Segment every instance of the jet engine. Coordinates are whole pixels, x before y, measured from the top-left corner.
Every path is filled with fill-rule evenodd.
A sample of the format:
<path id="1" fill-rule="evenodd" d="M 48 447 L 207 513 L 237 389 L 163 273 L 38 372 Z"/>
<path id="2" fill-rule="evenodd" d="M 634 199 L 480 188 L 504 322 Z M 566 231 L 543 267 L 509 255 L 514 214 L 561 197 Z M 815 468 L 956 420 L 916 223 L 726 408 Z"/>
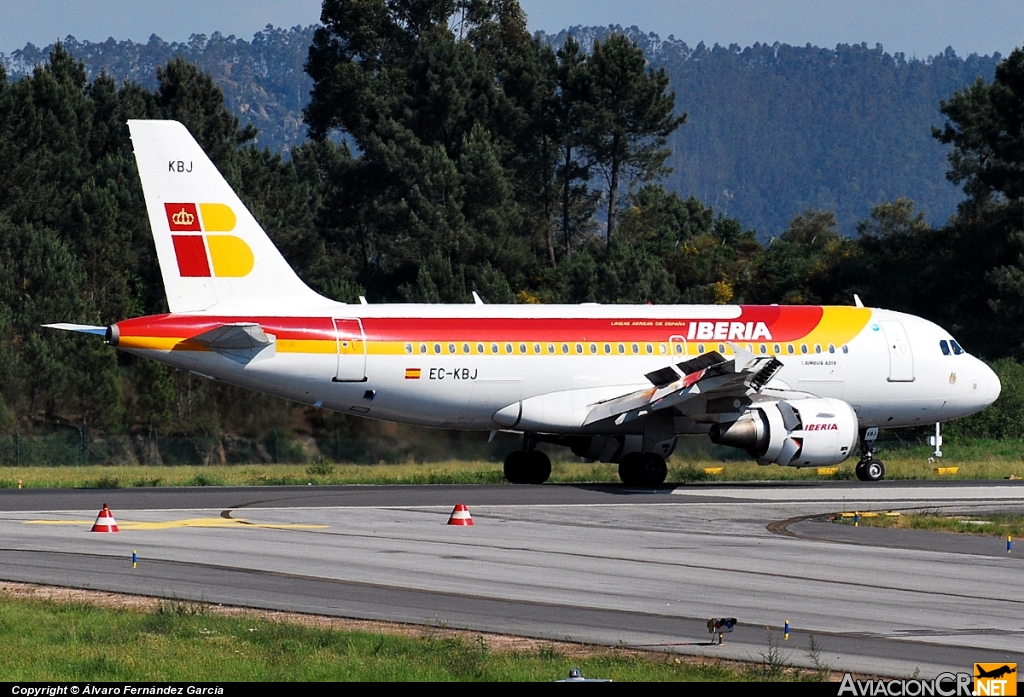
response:
<path id="1" fill-rule="evenodd" d="M 825 466 L 838 464 L 846 460 L 856 447 L 858 440 L 858 418 L 852 407 L 842 400 L 829 398 L 816 398 L 755 405 L 735 421 L 713 425 L 709 435 L 714 443 L 744 449 L 761 464 L 775 464 L 799 467 Z"/>

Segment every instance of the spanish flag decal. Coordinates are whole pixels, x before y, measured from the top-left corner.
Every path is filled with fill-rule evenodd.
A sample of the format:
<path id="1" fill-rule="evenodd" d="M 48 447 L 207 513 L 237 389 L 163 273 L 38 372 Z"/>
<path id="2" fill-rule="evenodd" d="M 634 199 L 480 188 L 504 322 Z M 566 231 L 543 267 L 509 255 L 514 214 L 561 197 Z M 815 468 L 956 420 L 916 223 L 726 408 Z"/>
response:
<path id="1" fill-rule="evenodd" d="M 418 380 L 421 376 L 421 368 L 406 368 L 405 373 L 405 379 L 409 380 L 412 379 Z"/>
<path id="2" fill-rule="evenodd" d="M 229 206 L 218 203 L 165 203 L 164 205 L 180 275 L 184 277 L 242 277 L 250 273 L 254 265 L 254 256 L 248 244 L 238 236 L 225 234 L 172 234 L 177 233 L 224 233 L 232 231 L 236 224 L 236 216 Z"/>

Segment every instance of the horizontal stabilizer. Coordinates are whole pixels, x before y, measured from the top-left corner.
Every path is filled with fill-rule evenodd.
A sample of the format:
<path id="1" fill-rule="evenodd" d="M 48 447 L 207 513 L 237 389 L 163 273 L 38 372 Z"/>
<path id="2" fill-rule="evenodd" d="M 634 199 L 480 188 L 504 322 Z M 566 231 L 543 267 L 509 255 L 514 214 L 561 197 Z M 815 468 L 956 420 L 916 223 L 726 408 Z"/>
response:
<path id="1" fill-rule="evenodd" d="M 188 339 L 188 344 L 198 344 L 210 350 L 241 363 L 247 363 L 255 360 L 258 355 L 261 359 L 272 357 L 276 352 L 276 336 L 265 333 L 257 323 L 239 323 L 223 325 Z"/>
<path id="2" fill-rule="evenodd" d="M 104 326 L 84 325 L 68 323 L 55 323 L 50 324 L 42 325 L 43 327 L 67 331 L 97 335 L 101 336 L 105 336 L 108 328 Z"/>

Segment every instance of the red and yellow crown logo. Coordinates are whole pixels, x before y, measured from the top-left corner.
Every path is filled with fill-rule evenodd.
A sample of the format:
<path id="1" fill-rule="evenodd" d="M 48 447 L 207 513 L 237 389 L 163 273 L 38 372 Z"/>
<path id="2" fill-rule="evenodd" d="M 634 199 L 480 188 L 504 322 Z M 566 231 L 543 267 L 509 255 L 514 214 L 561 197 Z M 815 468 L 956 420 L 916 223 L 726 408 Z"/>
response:
<path id="1" fill-rule="evenodd" d="M 251 249 L 245 241 L 234 235 L 221 234 L 171 235 L 179 271 L 181 277 L 242 277 L 250 273 L 254 265 L 254 257 Z M 232 231 L 236 224 L 235 214 L 228 205 L 217 203 L 164 203 L 166 217 L 171 232 L 223 233 Z"/>

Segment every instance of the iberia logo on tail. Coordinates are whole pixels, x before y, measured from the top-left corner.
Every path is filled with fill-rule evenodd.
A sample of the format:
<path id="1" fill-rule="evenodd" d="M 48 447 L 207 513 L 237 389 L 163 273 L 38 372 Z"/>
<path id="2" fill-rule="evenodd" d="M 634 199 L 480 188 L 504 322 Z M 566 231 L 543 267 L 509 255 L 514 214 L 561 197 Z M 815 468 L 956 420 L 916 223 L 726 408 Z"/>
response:
<path id="1" fill-rule="evenodd" d="M 235 213 L 227 205 L 215 203 L 164 203 L 165 211 L 170 231 L 174 233 L 202 233 L 198 234 L 171 234 L 180 276 L 185 277 L 244 277 L 251 271 L 254 265 L 254 256 L 248 244 L 237 236 L 225 234 L 208 234 L 230 232 L 236 225 Z"/>

